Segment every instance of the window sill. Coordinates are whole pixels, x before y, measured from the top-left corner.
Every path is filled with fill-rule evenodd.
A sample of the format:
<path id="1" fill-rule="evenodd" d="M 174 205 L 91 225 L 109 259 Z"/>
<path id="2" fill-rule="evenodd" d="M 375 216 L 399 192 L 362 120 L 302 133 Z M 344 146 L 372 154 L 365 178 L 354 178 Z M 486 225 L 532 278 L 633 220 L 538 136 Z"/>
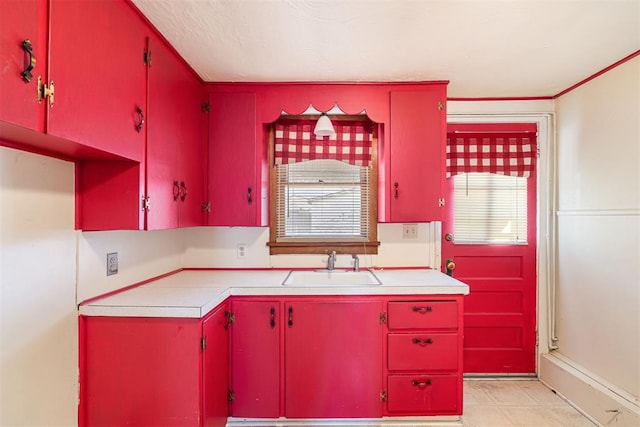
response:
<path id="1" fill-rule="evenodd" d="M 306 242 L 268 242 L 267 244 L 270 248 L 270 255 L 289 254 L 326 254 L 334 250 L 338 254 L 354 254 L 373 255 L 378 254 L 379 241 L 369 242 L 314 242 L 304 241 Z"/>

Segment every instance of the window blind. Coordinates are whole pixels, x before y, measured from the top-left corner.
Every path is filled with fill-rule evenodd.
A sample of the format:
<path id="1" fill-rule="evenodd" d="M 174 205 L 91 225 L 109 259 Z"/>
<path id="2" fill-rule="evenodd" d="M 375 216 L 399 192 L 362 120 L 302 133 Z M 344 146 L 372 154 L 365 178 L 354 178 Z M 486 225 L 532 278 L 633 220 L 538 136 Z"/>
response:
<path id="1" fill-rule="evenodd" d="M 316 240 L 321 237 L 325 241 L 334 238 L 341 241 L 350 240 L 359 241 L 368 239 L 369 233 L 369 207 L 370 167 L 353 165 L 337 160 L 321 159 L 275 166 L 278 190 L 277 195 L 277 241 L 284 241 L 288 238 L 299 240 L 303 239 Z"/>
<path id="2" fill-rule="evenodd" d="M 486 173 L 471 172 L 456 175 L 452 178 L 454 182 L 454 234 L 456 243 L 497 244 L 527 244 L 527 178 Z"/>

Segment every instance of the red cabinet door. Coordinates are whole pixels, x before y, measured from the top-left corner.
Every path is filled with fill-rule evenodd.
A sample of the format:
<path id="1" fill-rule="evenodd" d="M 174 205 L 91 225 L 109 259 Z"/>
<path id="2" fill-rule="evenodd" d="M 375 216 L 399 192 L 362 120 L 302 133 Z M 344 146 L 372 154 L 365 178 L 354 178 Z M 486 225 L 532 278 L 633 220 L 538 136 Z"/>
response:
<path id="1" fill-rule="evenodd" d="M 234 394 L 234 398 L 230 405 L 230 414 L 235 417 L 276 418 L 280 416 L 280 353 L 281 310 L 279 301 L 254 300 L 249 301 L 245 300 L 236 300 L 232 302 L 231 307 L 235 320 L 231 328 L 230 338 L 231 342 L 231 389 Z"/>
<path id="2" fill-rule="evenodd" d="M 200 344 L 202 330 L 200 319 L 109 317 L 82 317 L 81 322 L 83 333 L 81 337 L 81 426 L 174 426 L 178 427 L 199 426 L 201 421 L 200 386 L 200 367 L 202 362 Z"/>
<path id="3" fill-rule="evenodd" d="M 50 69 L 47 83 L 54 82 L 55 91 L 54 106 L 48 109 L 47 133 L 137 161 L 142 161 L 144 152 L 144 131 L 136 132 L 136 126 L 140 120 L 136 107 L 145 108 L 145 65 L 143 61 L 146 28 L 141 20 L 125 1 L 50 0 L 50 53 L 49 57 Z"/>
<path id="4" fill-rule="evenodd" d="M 208 225 L 225 226 L 246 226 L 259 225 L 257 215 L 260 200 L 256 197 L 258 193 L 257 168 L 259 164 L 257 159 L 256 122 L 256 95 L 252 93 L 240 93 L 212 92 L 210 96 L 209 171 L 209 200 L 211 204 Z"/>
<path id="5" fill-rule="evenodd" d="M 180 118 L 183 114 L 184 98 L 178 89 L 184 87 L 185 75 L 179 62 L 163 43 L 154 38 L 149 38 L 149 49 L 151 53 L 151 64 L 148 70 L 148 101 L 146 171 L 146 194 L 150 201 L 150 208 L 147 213 L 146 230 L 178 228 L 178 213 L 180 198 L 180 183 L 179 160 L 182 145 L 190 142 L 180 140 L 181 132 Z"/>
<path id="6" fill-rule="evenodd" d="M 442 187 L 444 180 L 444 165 L 446 125 L 446 112 L 444 108 L 446 101 L 445 85 L 432 85 L 420 90 L 391 91 L 390 96 L 390 185 L 389 197 L 391 222 L 421 222 L 441 220 L 443 213 L 439 203 L 442 193 Z"/>
<path id="7" fill-rule="evenodd" d="M 203 200 L 204 184 L 204 165 L 206 161 L 206 153 L 203 146 L 202 124 L 205 118 L 202 112 L 202 88 L 200 82 L 173 52 L 155 37 L 150 37 L 149 42 L 149 50 L 151 54 L 151 63 L 148 69 L 148 116 L 146 165 L 147 177 L 147 193 L 151 206 L 147 214 L 146 228 L 150 230 L 202 225 L 203 219 L 201 204 Z"/>
<path id="8" fill-rule="evenodd" d="M 229 349 L 228 330 L 226 324 L 227 303 L 214 310 L 214 311 L 203 320 L 203 336 L 205 340 L 205 346 L 203 360 L 203 427 L 225 427 L 228 415 L 229 360 Z"/>
<path id="9" fill-rule="evenodd" d="M 46 0 L 1 0 L 0 5 L 0 70 L 0 120 L 38 131 L 44 131 L 44 105 L 37 102 L 37 77 L 42 76 L 46 81 L 47 57 L 46 34 Z M 28 83 L 21 74 L 29 64 L 29 56 L 21 47 L 24 40 L 29 40 L 36 63 L 31 71 L 32 77 Z"/>
<path id="10" fill-rule="evenodd" d="M 382 303 L 377 301 L 353 301 L 326 300 L 322 301 L 291 301 L 284 306 L 287 320 L 285 340 L 285 416 L 289 418 L 330 418 L 359 417 L 374 418 L 382 416 L 382 404 L 379 397 L 382 387 L 382 328 L 380 322 Z"/>
<path id="11" fill-rule="evenodd" d="M 204 225 L 205 218 L 202 208 L 202 204 L 205 199 L 207 154 L 205 126 L 207 122 L 206 117 L 202 110 L 204 92 L 201 83 L 192 75 L 185 75 L 184 86 L 178 93 L 174 94 L 174 98 L 179 97 L 182 104 L 180 123 L 179 168 L 180 201 L 178 205 L 179 209 L 179 227 L 185 227 L 200 226 Z"/>

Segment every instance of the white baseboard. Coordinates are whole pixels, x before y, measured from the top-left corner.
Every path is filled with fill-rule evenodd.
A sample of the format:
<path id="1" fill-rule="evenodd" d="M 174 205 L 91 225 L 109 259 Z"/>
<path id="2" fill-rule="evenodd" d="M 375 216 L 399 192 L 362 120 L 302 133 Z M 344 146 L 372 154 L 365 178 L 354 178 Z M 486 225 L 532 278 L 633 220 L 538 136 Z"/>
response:
<path id="1" fill-rule="evenodd" d="M 589 418 L 603 426 L 630 427 L 640 426 L 640 403 L 637 398 L 623 392 L 592 373 L 584 369 L 565 357 L 554 352 L 549 354 L 544 354 L 540 356 L 539 375 L 541 381 L 568 401 Z"/>

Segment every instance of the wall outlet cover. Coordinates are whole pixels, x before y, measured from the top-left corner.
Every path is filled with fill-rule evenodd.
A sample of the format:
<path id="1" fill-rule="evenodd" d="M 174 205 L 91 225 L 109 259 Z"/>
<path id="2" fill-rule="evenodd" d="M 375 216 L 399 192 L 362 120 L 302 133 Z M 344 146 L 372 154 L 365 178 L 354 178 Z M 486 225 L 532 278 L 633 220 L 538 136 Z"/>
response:
<path id="1" fill-rule="evenodd" d="M 108 253 L 107 256 L 107 276 L 114 275 L 118 273 L 118 254 L 119 253 L 116 252 L 112 253 Z"/>

